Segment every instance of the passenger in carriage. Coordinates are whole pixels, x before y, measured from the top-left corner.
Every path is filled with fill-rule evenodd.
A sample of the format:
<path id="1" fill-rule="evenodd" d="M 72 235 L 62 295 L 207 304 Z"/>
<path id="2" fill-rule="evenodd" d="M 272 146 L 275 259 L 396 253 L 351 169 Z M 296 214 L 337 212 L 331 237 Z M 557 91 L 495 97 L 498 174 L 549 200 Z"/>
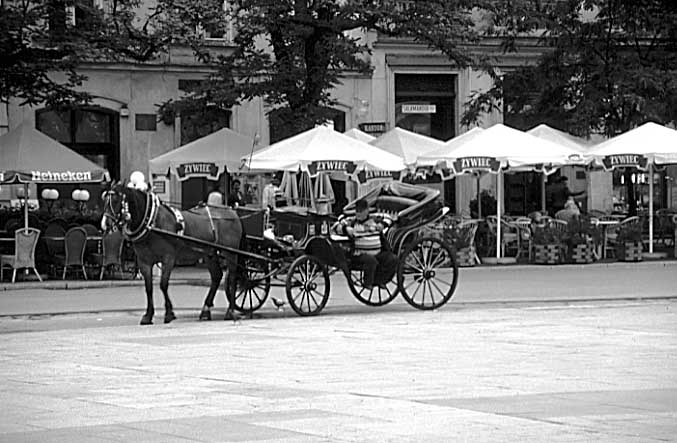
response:
<path id="1" fill-rule="evenodd" d="M 385 226 L 369 214 L 369 206 L 366 200 L 362 199 L 355 202 L 356 213 L 354 217 L 347 218 L 341 221 L 341 225 L 336 231 L 353 239 L 354 243 L 353 260 L 363 266 L 363 287 L 368 290 L 372 289 L 375 284 L 383 288 L 393 277 L 397 267 L 397 258 L 391 249 L 383 234 Z"/>
<path id="2" fill-rule="evenodd" d="M 228 206 L 235 208 L 246 205 L 243 194 L 241 190 L 241 182 L 236 179 L 232 181 L 231 192 L 228 197 Z"/>

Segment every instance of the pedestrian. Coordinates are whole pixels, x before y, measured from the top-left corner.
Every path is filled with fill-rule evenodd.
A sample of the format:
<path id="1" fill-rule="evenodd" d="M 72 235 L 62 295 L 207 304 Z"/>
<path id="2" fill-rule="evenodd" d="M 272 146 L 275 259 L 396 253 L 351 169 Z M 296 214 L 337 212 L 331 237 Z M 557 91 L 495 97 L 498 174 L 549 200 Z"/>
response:
<path id="1" fill-rule="evenodd" d="M 550 214 L 554 217 L 558 211 L 563 210 L 567 201 L 570 197 L 580 196 L 585 193 L 585 191 L 575 192 L 571 191 L 568 187 L 568 179 L 565 175 L 555 179 L 554 183 L 546 189 L 546 198 L 548 206 L 550 210 Z"/>
<path id="2" fill-rule="evenodd" d="M 383 233 L 385 227 L 382 222 L 369 215 L 369 205 L 365 199 L 360 199 L 355 204 L 356 211 L 355 216 L 346 218 L 341 221 L 336 231 L 353 239 L 353 254 L 352 261 L 361 264 L 363 271 L 363 287 L 370 292 L 374 285 L 384 287 L 394 276 L 397 265 L 397 257 L 392 251 Z"/>
<path id="3" fill-rule="evenodd" d="M 228 197 L 228 205 L 234 208 L 245 205 L 244 195 L 241 190 L 241 182 L 237 179 L 232 181 L 231 187 L 231 191 Z"/>
<path id="4" fill-rule="evenodd" d="M 276 195 L 279 191 L 280 180 L 276 177 L 272 177 L 270 181 L 264 188 L 262 192 L 262 202 L 264 208 L 274 209 L 276 206 Z"/>

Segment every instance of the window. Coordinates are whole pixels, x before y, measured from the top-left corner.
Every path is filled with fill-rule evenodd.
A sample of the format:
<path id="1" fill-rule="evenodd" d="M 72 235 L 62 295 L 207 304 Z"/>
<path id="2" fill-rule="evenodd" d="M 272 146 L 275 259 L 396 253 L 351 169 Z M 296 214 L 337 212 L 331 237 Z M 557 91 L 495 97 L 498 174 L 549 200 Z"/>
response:
<path id="1" fill-rule="evenodd" d="M 79 107 L 67 110 L 61 111 L 46 109 L 36 111 L 36 128 L 47 135 L 65 145 L 99 165 L 107 169 L 113 177 L 118 177 L 119 167 L 119 115 L 115 112 L 101 107 Z"/>
<path id="2" fill-rule="evenodd" d="M 395 74 L 395 92 L 396 126 L 414 132 L 445 141 L 455 136 L 456 76 L 449 74 Z"/>
<path id="3" fill-rule="evenodd" d="M 157 118 L 155 114 L 135 114 L 135 129 L 138 131 L 155 131 L 157 128 Z"/>
<path id="4" fill-rule="evenodd" d="M 197 33 L 202 35 L 206 40 L 233 41 L 233 26 L 230 20 L 224 22 L 217 19 L 207 23 L 199 25 L 198 24 Z M 227 13 L 230 7 L 228 0 L 224 0 L 222 4 L 222 12 Z M 222 13 L 221 17 L 226 16 Z"/>

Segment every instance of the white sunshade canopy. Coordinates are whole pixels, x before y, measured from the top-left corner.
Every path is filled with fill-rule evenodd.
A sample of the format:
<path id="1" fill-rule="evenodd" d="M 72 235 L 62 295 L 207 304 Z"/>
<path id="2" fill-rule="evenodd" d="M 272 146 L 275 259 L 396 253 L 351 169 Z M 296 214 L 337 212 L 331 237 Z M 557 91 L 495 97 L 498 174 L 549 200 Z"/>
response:
<path id="1" fill-rule="evenodd" d="M 151 173 L 165 175 L 169 170 L 180 178 L 185 178 L 192 174 L 185 172 L 188 165 L 213 165 L 209 173 L 203 174 L 215 180 L 221 172 L 238 172 L 242 167 L 241 157 L 250 154 L 254 144 L 254 139 L 236 132 L 227 128 L 223 128 L 212 133 L 152 159 L 149 163 Z"/>
<path id="2" fill-rule="evenodd" d="M 525 132 L 539 138 L 553 142 L 569 148 L 577 150 L 582 153 L 586 153 L 592 145 L 584 139 L 553 128 L 545 124 L 541 124 Z"/>
<path id="3" fill-rule="evenodd" d="M 364 142 L 368 143 L 374 140 L 376 137 L 373 136 L 357 128 L 352 128 L 344 133 L 344 135 L 351 137 Z"/>
<path id="4" fill-rule="evenodd" d="M 320 170 L 345 170 L 351 174 L 357 170 L 402 171 L 405 167 L 402 158 L 384 150 L 338 132 L 326 126 L 319 126 L 312 129 L 273 144 L 254 153 L 251 157 L 250 168 L 255 169 L 267 169 L 295 171 L 299 169 L 313 173 Z"/>
<path id="5" fill-rule="evenodd" d="M 439 149 L 444 146 L 444 142 L 427 136 L 396 127 L 373 140 L 369 143 L 394 154 L 402 158 L 407 165 L 415 163 L 416 159 L 421 155 L 431 151 Z"/>
<path id="6" fill-rule="evenodd" d="M 542 139 L 502 124 L 497 124 L 485 130 L 471 134 L 469 130 L 464 139 L 455 143 L 456 147 L 445 152 L 443 157 L 438 157 L 436 161 L 445 161 L 448 167 L 452 166 L 456 174 L 471 170 L 484 169 L 495 172 L 500 168 L 507 167 L 514 170 L 530 170 L 542 168 L 550 169 L 569 164 L 583 164 L 583 159 L 579 151 L 547 140 Z M 431 162 L 433 153 L 429 153 L 422 160 Z"/>
<path id="7" fill-rule="evenodd" d="M 445 142 L 442 147 L 418 156 L 416 163 L 419 166 L 434 166 L 439 162 L 451 158 L 450 153 L 463 144 L 470 141 L 484 131 L 484 129 L 479 127 L 474 127 L 468 131 Z"/>
<path id="8" fill-rule="evenodd" d="M 635 156 L 643 156 L 647 162 L 660 165 L 665 164 L 677 163 L 677 131 L 655 123 L 649 122 L 627 132 L 607 140 L 593 147 L 588 153 L 599 165 L 603 165 L 608 168 L 615 166 L 631 166 L 634 162 L 628 157 Z M 615 160 L 611 160 L 611 156 L 616 156 Z M 612 161 L 617 162 L 612 165 Z"/>

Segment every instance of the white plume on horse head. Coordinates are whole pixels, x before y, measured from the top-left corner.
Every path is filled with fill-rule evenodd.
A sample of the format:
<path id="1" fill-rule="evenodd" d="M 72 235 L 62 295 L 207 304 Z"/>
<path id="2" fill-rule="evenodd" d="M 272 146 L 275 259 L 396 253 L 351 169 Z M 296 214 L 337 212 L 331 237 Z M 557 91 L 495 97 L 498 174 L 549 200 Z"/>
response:
<path id="1" fill-rule="evenodd" d="M 137 170 L 131 173 L 129 182 L 127 185 L 128 187 L 144 191 L 148 190 L 148 185 L 145 180 L 145 176 L 142 172 Z"/>

